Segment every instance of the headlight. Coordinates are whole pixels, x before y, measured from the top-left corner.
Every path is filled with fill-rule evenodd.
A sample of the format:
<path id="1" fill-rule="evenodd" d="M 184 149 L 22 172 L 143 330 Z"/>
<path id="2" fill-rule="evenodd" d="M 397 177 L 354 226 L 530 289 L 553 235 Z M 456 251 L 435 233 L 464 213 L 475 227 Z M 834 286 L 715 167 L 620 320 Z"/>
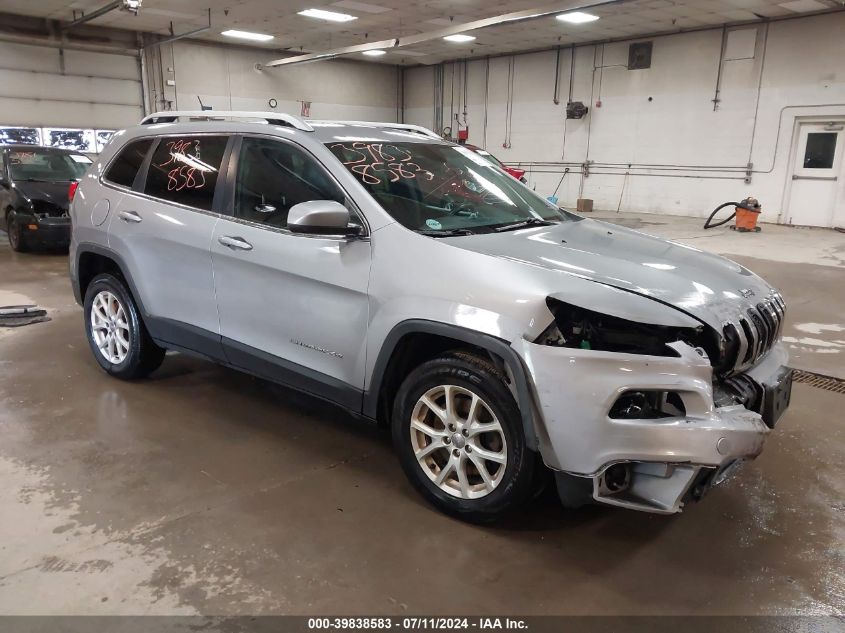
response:
<path id="1" fill-rule="evenodd" d="M 679 355 L 667 344 L 682 340 L 693 347 L 703 349 L 711 359 L 718 358 L 718 341 L 707 336 L 704 326 L 684 328 L 640 323 L 578 307 L 551 298 L 546 301 L 554 317 L 554 321 L 534 342 L 538 344 L 561 347 L 658 356 L 675 356 Z"/>

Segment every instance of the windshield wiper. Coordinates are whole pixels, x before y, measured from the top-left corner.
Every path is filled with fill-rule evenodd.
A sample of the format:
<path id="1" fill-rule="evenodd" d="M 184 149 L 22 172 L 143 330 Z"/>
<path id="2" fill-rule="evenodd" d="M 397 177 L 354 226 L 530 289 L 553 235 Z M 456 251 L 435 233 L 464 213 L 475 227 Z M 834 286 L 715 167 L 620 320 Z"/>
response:
<path id="1" fill-rule="evenodd" d="M 500 232 L 522 228 L 532 226 L 546 226 L 554 224 L 556 222 L 535 218 L 530 218 L 509 224 L 502 225 L 493 229 L 494 232 Z"/>
<path id="2" fill-rule="evenodd" d="M 420 234 L 433 237 L 442 237 L 463 236 L 476 234 L 475 232 L 466 228 L 454 228 L 456 229 L 436 230 L 421 230 L 417 232 Z"/>

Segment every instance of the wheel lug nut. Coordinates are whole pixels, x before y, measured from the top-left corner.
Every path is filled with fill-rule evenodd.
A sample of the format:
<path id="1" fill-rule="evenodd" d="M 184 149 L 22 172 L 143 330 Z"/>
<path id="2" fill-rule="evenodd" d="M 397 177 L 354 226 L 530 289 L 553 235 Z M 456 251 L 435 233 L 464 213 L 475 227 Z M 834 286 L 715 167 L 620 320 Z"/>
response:
<path id="1" fill-rule="evenodd" d="M 466 445 L 465 448 L 466 452 L 468 453 L 472 452 L 472 447 L 470 445 Z"/>
<path id="2" fill-rule="evenodd" d="M 467 429 L 464 429 L 462 430 L 462 434 L 464 437 L 468 437 L 469 435 L 469 433 Z"/>
<path id="3" fill-rule="evenodd" d="M 449 424 L 448 428 L 449 428 L 450 431 L 455 431 L 455 427 L 456 428 L 454 424 Z"/>
<path id="4" fill-rule="evenodd" d="M 453 455 L 456 457 L 458 457 L 460 456 L 460 452 L 458 449 L 454 449 L 453 451 Z"/>
<path id="5" fill-rule="evenodd" d="M 446 444 L 450 444 L 451 442 L 451 438 L 447 436 L 447 437 L 444 438 L 444 443 Z"/>

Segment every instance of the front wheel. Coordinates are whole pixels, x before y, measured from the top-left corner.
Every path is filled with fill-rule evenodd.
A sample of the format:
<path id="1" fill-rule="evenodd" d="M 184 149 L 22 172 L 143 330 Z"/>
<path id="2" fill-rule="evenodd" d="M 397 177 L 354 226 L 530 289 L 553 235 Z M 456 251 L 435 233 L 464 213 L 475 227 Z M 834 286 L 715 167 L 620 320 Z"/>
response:
<path id="1" fill-rule="evenodd" d="M 132 296 L 122 281 L 112 274 L 101 274 L 93 279 L 86 290 L 84 305 L 85 326 L 89 345 L 97 361 L 106 372 L 118 378 L 131 379 L 144 377 L 159 367 L 163 360 L 166 351 L 155 344 L 149 335 L 141 319 Z"/>
<path id="2" fill-rule="evenodd" d="M 7 226 L 6 228 L 9 242 L 12 249 L 17 252 L 27 252 L 29 249 L 25 238 L 23 234 L 22 228 L 15 218 L 14 214 L 10 214 L 7 219 Z"/>
<path id="3" fill-rule="evenodd" d="M 522 505 L 532 494 L 535 456 L 526 446 L 520 412 L 500 372 L 487 360 L 471 353 L 455 352 L 425 363 L 413 371 L 402 384 L 394 404 L 392 427 L 393 440 L 404 471 L 417 490 L 434 505 L 448 514 L 473 522 L 491 522 Z"/>

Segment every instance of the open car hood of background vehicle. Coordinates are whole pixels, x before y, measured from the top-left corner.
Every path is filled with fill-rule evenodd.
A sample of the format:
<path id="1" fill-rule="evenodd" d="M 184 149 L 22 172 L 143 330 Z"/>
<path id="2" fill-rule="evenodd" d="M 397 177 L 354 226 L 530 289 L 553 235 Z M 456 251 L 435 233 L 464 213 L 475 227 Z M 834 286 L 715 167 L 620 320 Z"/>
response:
<path id="1" fill-rule="evenodd" d="M 452 245 L 483 254 L 573 275 L 648 297 L 673 306 L 711 326 L 721 333 L 724 322 L 770 295 L 774 291 L 765 281 L 741 265 L 720 256 L 709 254 L 687 246 L 600 221 L 582 219 L 558 224 L 489 234 L 479 234 L 462 237 L 446 238 Z M 566 302 L 565 287 L 561 292 L 549 293 Z"/>
<path id="2" fill-rule="evenodd" d="M 69 206 L 68 196 L 69 182 L 18 181 L 15 181 L 15 188 L 22 194 L 32 201 L 42 201 L 50 204 L 62 209 L 67 210 Z"/>

